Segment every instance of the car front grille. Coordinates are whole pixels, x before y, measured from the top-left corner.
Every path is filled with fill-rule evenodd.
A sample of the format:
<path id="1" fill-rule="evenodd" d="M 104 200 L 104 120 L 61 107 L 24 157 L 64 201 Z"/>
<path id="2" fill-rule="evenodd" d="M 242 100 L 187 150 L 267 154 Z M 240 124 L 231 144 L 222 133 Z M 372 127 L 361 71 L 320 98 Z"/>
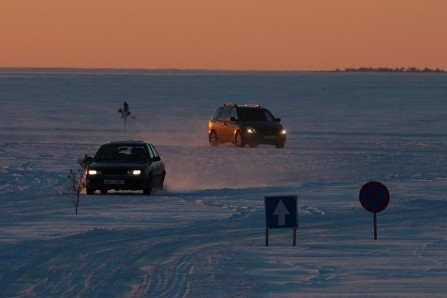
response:
<path id="1" fill-rule="evenodd" d="M 278 135 L 278 131 L 274 130 L 270 130 L 266 129 L 264 130 L 260 130 L 259 133 L 263 135 L 273 136 L 274 135 Z"/>
<path id="2" fill-rule="evenodd" d="M 102 175 L 105 176 L 123 175 L 127 175 L 127 169 L 107 169 L 105 170 L 101 170 Z"/>

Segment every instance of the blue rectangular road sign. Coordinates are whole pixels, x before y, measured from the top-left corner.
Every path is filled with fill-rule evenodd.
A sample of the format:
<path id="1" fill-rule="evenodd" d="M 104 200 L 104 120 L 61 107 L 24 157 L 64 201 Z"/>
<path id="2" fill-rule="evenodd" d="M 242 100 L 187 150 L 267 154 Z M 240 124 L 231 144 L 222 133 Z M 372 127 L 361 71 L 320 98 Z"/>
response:
<path id="1" fill-rule="evenodd" d="M 265 196 L 266 228 L 297 228 L 298 224 L 297 207 L 297 196 L 293 195 L 291 196 Z"/>

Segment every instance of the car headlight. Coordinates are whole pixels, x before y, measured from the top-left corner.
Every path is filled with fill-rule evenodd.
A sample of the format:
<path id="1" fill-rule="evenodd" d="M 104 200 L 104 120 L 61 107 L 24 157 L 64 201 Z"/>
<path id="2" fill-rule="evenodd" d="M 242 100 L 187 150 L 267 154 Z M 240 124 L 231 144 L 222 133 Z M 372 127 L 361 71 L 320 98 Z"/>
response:
<path id="1" fill-rule="evenodd" d="M 126 173 L 129 175 L 138 176 L 142 174 L 142 171 L 138 169 L 134 169 L 136 170 L 130 170 Z"/>
<path id="2" fill-rule="evenodd" d="M 252 134 L 256 133 L 256 130 L 255 129 L 251 127 L 247 127 L 246 129 L 247 133 Z"/>
<path id="3" fill-rule="evenodd" d="M 282 135 L 286 135 L 286 133 L 287 133 L 285 129 L 281 129 L 280 134 Z"/>
<path id="4" fill-rule="evenodd" d="M 101 174 L 101 172 L 97 170 L 91 169 L 89 169 L 88 172 L 89 175 L 92 176 L 96 175 Z"/>

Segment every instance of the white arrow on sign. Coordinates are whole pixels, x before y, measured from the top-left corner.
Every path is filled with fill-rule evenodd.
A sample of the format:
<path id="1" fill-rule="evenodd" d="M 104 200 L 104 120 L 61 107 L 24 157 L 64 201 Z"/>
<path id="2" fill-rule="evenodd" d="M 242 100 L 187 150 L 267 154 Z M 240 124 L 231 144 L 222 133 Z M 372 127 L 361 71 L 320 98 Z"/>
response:
<path id="1" fill-rule="evenodd" d="M 278 217 L 278 225 L 281 226 L 285 225 L 285 216 L 290 214 L 287 209 L 282 200 L 279 200 L 279 201 L 273 213 L 273 215 L 279 216 Z"/>

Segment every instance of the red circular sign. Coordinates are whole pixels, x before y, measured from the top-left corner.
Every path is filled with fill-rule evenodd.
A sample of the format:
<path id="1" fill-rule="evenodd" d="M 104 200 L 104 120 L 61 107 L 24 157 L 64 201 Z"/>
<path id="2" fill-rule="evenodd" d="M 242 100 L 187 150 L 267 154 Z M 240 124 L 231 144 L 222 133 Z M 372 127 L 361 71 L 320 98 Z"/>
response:
<path id="1" fill-rule="evenodd" d="M 390 199 L 390 195 L 388 190 L 384 184 L 377 182 L 371 181 L 362 186 L 359 195 L 359 199 L 361 204 L 366 210 L 371 212 L 376 213 L 383 211 L 388 205 Z"/>

